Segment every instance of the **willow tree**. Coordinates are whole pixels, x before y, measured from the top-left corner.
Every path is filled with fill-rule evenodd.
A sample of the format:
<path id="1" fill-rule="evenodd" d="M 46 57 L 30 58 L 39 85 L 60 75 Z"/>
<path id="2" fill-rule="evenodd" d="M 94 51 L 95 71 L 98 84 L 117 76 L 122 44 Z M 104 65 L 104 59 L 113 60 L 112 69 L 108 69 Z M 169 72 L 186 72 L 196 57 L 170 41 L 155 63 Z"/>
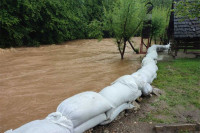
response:
<path id="1" fill-rule="evenodd" d="M 112 33 L 117 43 L 118 49 L 121 55 L 121 59 L 123 59 L 126 46 L 127 43 L 129 43 L 134 51 L 138 54 L 138 50 L 135 49 L 132 44 L 130 40 L 131 36 L 132 38 L 140 28 L 141 26 L 146 13 L 145 4 L 140 1 L 136 0 L 119 0 L 114 3 L 112 8 L 109 9 L 111 10 L 105 10 L 105 20 L 104 27 Z"/>

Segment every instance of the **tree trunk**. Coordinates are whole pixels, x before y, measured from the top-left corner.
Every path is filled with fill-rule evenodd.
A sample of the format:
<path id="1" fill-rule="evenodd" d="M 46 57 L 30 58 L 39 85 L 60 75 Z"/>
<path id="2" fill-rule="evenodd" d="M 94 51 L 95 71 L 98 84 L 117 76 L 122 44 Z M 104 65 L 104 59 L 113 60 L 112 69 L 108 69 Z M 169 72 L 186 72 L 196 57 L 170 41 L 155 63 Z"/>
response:
<path id="1" fill-rule="evenodd" d="M 124 45 L 123 50 L 121 54 L 121 59 L 125 58 L 124 57 L 125 50 L 126 46 L 126 41 L 124 41 Z"/>
<path id="2" fill-rule="evenodd" d="M 160 37 L 160 46 L 163 42 L 162 37 Z"/>
<path id="3" fill-rule="evenodd" d="M 139 54 L 139 50 L 138 52 L 133 46 L 130 40 L 128 40 L 128 41 L 132 48 L 136 53 L 137 54 Z"/>
<path id="4" fill-rule="evenodd" d="M 152 42 L 152 37 L 150 37 L 150 46 Z"/>

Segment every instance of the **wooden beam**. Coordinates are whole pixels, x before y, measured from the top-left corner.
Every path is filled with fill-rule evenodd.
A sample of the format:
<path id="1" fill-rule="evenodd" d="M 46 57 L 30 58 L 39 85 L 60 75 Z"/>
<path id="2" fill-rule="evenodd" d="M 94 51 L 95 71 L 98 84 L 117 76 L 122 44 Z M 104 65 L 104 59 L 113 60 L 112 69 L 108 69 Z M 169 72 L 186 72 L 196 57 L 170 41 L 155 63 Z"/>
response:
<path id="1" fill-rule="evenodd" d="M 154 128 L 157 133 L 161 133 L 172 132 L 179 132 L 183 131 L 181 132 L 186 131 L 191 132 L 191 131 L 195 132 L 193 131 L 198 131 L 196 132 L 200 131 L 200 123 L 196 124 L 180 124 L 166 125 L 156 125 Z"/>

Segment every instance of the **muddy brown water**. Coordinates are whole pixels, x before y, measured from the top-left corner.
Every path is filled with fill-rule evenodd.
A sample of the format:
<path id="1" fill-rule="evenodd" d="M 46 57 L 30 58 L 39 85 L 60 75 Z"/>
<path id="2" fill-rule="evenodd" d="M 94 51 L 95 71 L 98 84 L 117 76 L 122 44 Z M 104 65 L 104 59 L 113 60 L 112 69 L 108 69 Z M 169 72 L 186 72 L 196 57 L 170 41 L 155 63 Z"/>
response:
<path id="1" fill-rule="evenodd" d="M 99 42 L 96 40 L 80 40 L 72 41 L 59 45 L 42 46 L 37 48 L 18 48 L 6 50 L 0 50 L 0 132 L 3 132 L 9 129 L 14 129 L 24 124 L 33 120 L 46 118 L 45 117 L 50 113 L 55 111 L 60 102 L 61 102 L 67 98 L 81 92 L 88 91 L 93 91 L 98 92 L 102 89 L 121 76 L 135 72 L 140 66 L 142 55 L 135 55 L 129 46 L 125 54 L 125 59 L 120 61 L 120 56 L 118 52 L 117 47 L 112 39 L 104 39 Z"/>

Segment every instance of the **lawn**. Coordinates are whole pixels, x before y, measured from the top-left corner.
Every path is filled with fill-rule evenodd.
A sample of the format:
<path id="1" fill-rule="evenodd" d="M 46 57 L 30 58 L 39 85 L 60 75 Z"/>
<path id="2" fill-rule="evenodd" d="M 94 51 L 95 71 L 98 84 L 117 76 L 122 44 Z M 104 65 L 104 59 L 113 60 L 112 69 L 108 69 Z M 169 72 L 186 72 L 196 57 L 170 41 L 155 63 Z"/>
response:
<path id="1" fill-rule="evenodd" d="M 158 75 L 156 80 L 154 80 L 153 85 L 162 90 L 164 90 L 165 93 L 162 95 L 153 103 L 150 105 L 155 108 L 154 109 L 148 113 L 147 113 L 145 117 L 140 119 L 142 121 L 149 122 L 151 121 L 157 123 L 193 123 L 200 122 L 200 59 L 196 58 L 197 59 L 179 59 L 168 62 L 159 62 L 158 65 L 159 70 L 157 71 Z"/>

